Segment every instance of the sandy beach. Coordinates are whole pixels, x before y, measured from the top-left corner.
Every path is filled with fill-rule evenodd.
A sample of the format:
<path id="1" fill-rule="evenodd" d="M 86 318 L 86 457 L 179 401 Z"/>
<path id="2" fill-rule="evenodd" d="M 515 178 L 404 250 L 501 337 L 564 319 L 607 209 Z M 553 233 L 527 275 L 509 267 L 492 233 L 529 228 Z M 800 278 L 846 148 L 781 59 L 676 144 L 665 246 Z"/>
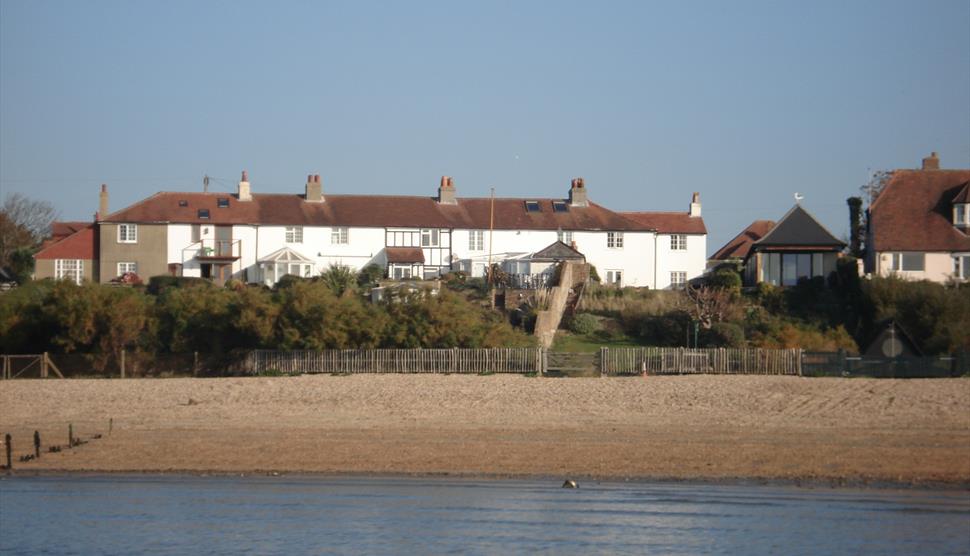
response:
<path id="1" fill-rule="evenodd" d="M 970 486 L 970 379 L 894 380 L 747 376 L 697 376 L 567 379 L 496 376 L 386 375 L 324 376 L 265 378 L 85 380 L 17 380 L 0 382 L 0 434 L 12 434 L 16 472 L 85 471 L 110 472 L 343 473 L 598 477 L 603 479 L 754 480 L 864 484 L 900 484 Z M 56 453 L 46 453 L 48 444 L 66 445 L 69 423 L 83 440 L 101 433 L 102 438 Z M 39 430 L 45 450 L 39 460 L 18 463 L 17 457 L 33 451 L 32 431 Z"/>

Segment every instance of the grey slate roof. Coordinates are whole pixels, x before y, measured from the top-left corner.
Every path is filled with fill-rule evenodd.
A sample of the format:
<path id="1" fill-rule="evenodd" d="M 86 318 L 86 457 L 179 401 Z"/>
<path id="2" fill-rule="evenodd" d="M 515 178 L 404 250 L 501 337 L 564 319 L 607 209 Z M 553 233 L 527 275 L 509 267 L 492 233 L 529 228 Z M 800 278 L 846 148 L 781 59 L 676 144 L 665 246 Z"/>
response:
<path id="1" fill-rule="evenodd" d="M 844 248 L 846 244 L 833 236 L 830 232 L 802 207 L 796 204 L 767 234 L 754 243 L 755 248 L 760 247 L 821 247 Z"/>

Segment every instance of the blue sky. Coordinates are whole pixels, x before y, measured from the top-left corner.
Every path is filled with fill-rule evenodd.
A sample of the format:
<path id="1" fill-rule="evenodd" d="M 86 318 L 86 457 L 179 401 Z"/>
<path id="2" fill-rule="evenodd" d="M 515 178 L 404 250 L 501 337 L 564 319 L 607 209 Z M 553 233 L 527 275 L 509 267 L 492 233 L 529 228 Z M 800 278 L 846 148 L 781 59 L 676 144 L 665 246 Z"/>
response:
<path id="1" fill-rule="evenodd" d="M 212 190 L 234 190 L 241 169 L 249 170 L 254 192 L 300 192 L 308 173 L 321 173 L 325 192 L 434 195 L 440 175 L 453 175 L 460 196 L 482 196 L 551 197 L 565 196 L 572 177 L 584 177 L 592 200 L 617 210 L 686 210 L 693 190 L 701 192 L 710 253 L 755 219 L 778 219 L 791 207 L 795 191 L 806 195 L 803 204 L 839 237 L 847 231 L 846 197 L 857 194 L 872 170 L 914 167 L 931 151 L 939 152 L 943 167 L 970 168 L 970 1 L 744 2 L 106 2 L 1 1 L 0 6 L 0 189 L 51 201 L 64 219 L 86 219 L 96 210 L 99 183 L 109 183 L 113 211 L 161 190 L 201 190 L 203 174 L 214 176 Z"/>

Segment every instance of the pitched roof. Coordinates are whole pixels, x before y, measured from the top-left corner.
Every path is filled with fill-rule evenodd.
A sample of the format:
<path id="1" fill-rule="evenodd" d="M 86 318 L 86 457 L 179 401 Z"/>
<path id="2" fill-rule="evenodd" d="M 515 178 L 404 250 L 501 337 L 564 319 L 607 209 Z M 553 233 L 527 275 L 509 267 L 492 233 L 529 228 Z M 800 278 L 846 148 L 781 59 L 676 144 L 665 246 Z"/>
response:
<path id="1" fill-rule="evenodd" d="M 289 247 L 283 247 L 257 260 L 258 263 L 271 262 L 299 262 L 312 263 L 314 261 L 295 250 Z"/>
<path id="2" fill-rule="evenodd" d="M 440 204 L 432 197 L 372 195 L 325 195 L 325 202 L 306 202 L 301 194 L 254 194 L 252 200 L 243 202 L 228 193 L 194 193 L 160 192 L 138 203 L 107 216 L 105 222 L 295 225 L 373 227 L 426 227 L 470 229 L 489 229 L 492 200 L 488 198 L 459 198 L 454 205 Z M 686 213 L 634 213 L 641 215 L 655 215 L 655 220 L 644 223 L 642 218 L 630 218 L 593 203 L 586 207 L 567 206 L 565 211 L 555 211 L 552 203 L 563 203 L 562 199 L 496 198 L 494 202 L 494 229 L 646 231 L 661 228 L 684 233 L 706 233 L 702 220 L 693 217 L 688 227 Z M 539 211 L 526 211 L 526 201 L 538 202 Z M 199 219 L 199 209 L 208 210 L 208 219 Z M 218 199 L 228 200 L 228 206 L 220 209 Z"/>
<path id="3" fill-rule="evenodd" d="M 575 249 L 561 241 L 556 241 L 548 246 L 532 254 L 530 259 L 534 261 L 585 260 L 585 256 Z"/>
<path id="4" fill-rule="evenodd" d="M 619 212 L 619 214 L 635 222 L 640 226 L 646 229 L 653 229 L 660 233 L 697 234 L 707 234 L 706 228 L 702 218 L 698 216 L 694 218 L 685 212 Z"/>
<path id="5" fill-rule="evenodd" d="M 67 236 L 44 245 L 35 255 L 35 259 L 74 259 L 93 260 L 97 258 L 97 235 L 95 225 L 88 222 L 85 227 Z"/>
<path id="6" fill-rule="evenodd" d="M 91 222 L 69 221 L 54 221 L 51 226 L 51 234 L 53 239 L 60 239 L 68 236 L 91 225 Z"/>
<path id="7" fill-rule="evenodd" d="M 968 181 L 952 200 L 953 203 L 970 203 L 970 181 Z"/>
<path id="8" fill-rule="evenodd" d="M 952 205 L 955 199 L 966 192 L 970 178 L 970 169 L 964 170 L 896 170 L 878 197 L 870 207 L 870 227 L 872 234 L 872 248 L 877 251 L 970 251 L 970 237 L 954 227 L 952 220 Z"/>
<path id="9" fill-rule="evenodd" d="M 425 263 L 425 258 L 422 249 L 413 247 L 385 247 L 387 258 L 388 263 Z"/>
<path id="10" fill-rule="evenodd" d="M 819 247 L 837 249 L 845 248 L 846 244 L 834 237 L 831 233 L 800 205 L 796 204 L 760 239 L 752 243 L 752 250 L 764 247 Z"/>
<path id="11" fill-rule="evenodd" d="M 749 252 L 753 243 L 761 238 L 773 228 L 775 223 L 770 220 L 756 220 L 712 255 L 711 260 L 745 259 Z"/>

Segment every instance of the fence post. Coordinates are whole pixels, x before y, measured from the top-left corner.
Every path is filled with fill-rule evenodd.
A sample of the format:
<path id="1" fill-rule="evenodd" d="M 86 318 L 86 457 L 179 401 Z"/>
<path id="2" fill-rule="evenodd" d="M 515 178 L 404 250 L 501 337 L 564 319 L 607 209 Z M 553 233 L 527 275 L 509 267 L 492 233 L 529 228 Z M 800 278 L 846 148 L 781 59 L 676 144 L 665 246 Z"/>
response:
<path id="1" fill-rule="evenodd" d="M 600 351 L 600 368 L 601 378 L 608 376 L 608 365 L 607 361 L 608 353 L 608 348 L 604 346 L 601 346 Z"/>
<path id="2" fill-rule="evenodd" d="M 198 376 L 199 360 L 198 352 L 194 350 L 193 355 L 194 355 L 193 364 L 193 376 Z"/>
<path id="3" fill-rule="evenodd" d="M 122 348 L 120 356 L 120 378 L 124 379 L 126 376 L 125 368 L 126 358 L 126 349 Z"/>
<path id="4" fill-rule="evenodd" d="M 47 352 L 45 351 L 42 355 L 40 363 L 40 378 L 48 378 L 47 359 Z"/>

